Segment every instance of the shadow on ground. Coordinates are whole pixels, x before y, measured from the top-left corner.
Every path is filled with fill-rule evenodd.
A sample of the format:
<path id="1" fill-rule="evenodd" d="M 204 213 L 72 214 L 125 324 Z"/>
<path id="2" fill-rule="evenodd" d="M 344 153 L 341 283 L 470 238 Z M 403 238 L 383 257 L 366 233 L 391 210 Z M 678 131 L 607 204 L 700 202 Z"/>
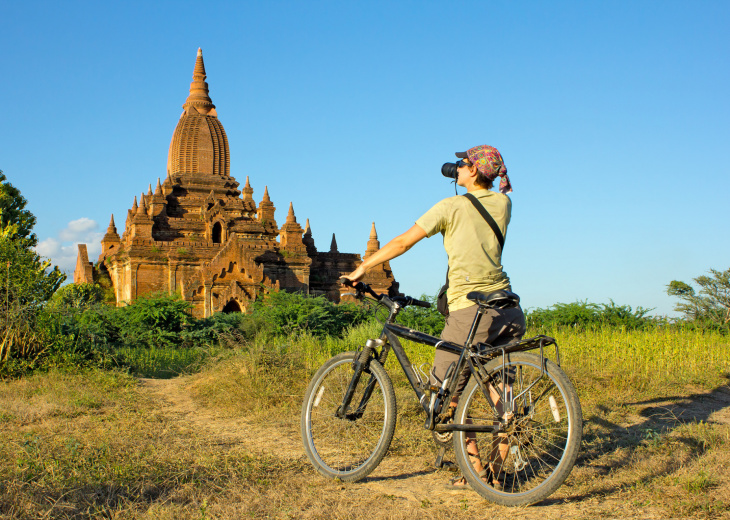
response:
<path id="1" fill-rule="evenodd" d="M 598 476 L 607 476 L 619 469 L 634 464 L 639 447 L 659 443 L 664 436 L 675 433 L 680 427 L 691 423 L 730 424 L 730 374 L 725 374 L 726 382 L 710 391 L 686 395 L 671 395 L 636 402 L 625 401 L 616 403 L 616 407 L 628 407 L 633 416 L 639 419 L 628 426 L 622 426 L 596 415 L 586 418 L 583 447 L 575 468 L 588 468 Z M 605 479 L 606 485 L 593 486 L 589 492 L 568 497 L 567 501 L 579 501 L 616 492 L 624 488 L 643 484 L 663 475 L 671 474 L 687 462 L 678 457 L 668 457 L 663 462 L 653 465 L 642 477 L 628 484 Z M 691 458 L 698 458 L 706 452 L 708 446 L 699 439 L 683 435 L 673 435 L 673 440 L 684 444 L 688 449 Z M 612 410 L 600 404 L 597 411 L 607 414 Z M 548 505 L 552 503 L 566 501 L 549 499 L 542 503 Z"/>

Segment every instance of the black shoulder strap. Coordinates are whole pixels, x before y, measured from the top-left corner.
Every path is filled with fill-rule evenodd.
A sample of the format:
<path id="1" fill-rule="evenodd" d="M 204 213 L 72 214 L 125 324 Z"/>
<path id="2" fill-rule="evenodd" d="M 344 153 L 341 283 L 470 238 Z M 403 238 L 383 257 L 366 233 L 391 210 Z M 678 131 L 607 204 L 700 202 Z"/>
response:
<path id="1" fill-rule="evenodd" d="M 504 237 L 496 222 L 495 221 L 486 209 L 478 200 L 475 196 L 470 193 L 466 193 L 464 196 L 472 203 L 479 212 L 484 219 L 489 225 L 495 234 L 498 241 L 500 245 L 501 250 L 503 250 L 504 244 Z"/>

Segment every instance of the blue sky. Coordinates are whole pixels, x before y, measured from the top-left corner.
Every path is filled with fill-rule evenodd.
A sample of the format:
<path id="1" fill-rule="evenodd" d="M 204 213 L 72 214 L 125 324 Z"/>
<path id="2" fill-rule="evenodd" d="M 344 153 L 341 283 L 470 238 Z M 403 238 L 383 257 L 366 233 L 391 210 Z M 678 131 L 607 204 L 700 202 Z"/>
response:
<path id="1" fill-rule="evenodd" d="M 674 303 L 664 292 L 671 279 L 688 281 L 712 268 L 730 268 L 728 155 L 730 139 L 730 3 L 722 1 L 562 2 L 457 1 L 315 2 L 1 2 L 4 120 L 0 128 L 0 169 L 22 191 L 38 221 L 39 250 L 65 269 L 73 269 L 77 242 L 87 242 L 93 254 L 113 212 L 120 229 L 134 197 L 165 176 L 168 146 L 189 87 L 198 46 L 203 49 L 211 96 L 230 141 L 232 173 L 242 184 L 249 175 L 257 202 L 267 185 L 281 225 L 291 200 L 300 224 L 309 218 L 317 247 L 326 251 L 335 232 L 340 251 L 363 253 L 374 220 L 382 243 L 406 230 L 439 199 L 454 195 L 453 185 L 440 175 L 441 163 L 453 160 L 453 152 L 488 143 L 502 151 L 512 182 L 513 217 L 502 262 L 526 308 L 582 300 L 652 307 L 659 314 L 670 314 Z M 391 264 L 404 292 L 433 294 L 443 282 L 447 262 L 439 236 L 424 241 Z"/>

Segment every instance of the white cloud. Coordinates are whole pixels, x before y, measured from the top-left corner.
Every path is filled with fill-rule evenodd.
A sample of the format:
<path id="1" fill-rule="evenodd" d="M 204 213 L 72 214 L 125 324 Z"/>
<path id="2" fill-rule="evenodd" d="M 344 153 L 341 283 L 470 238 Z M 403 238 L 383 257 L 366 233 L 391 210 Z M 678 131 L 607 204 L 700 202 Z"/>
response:
<path id="1" fill-rule="evenodd" d="M 59 238 L 64 242 L 84 241 L 90 234 L 98 230 L 98 225 L 95 220 L 83 217 L 82 218 L 69 222 L 66 228 L 59 233 Z"/>
<path id="2" fill-rule="evenodd" d="M 101 251 L 101 240 L 104 235 L 99 229 L 98 222 L 84 217 L 70 222 L 67 226 L 58 233 L 58 237 L 49 237 L 39 241 L 35 249 L 38 254 L 49 259 L 63 271 L 71 276 L 75 268 L 78 254 L 78 244 L 83 243 L 87 245 L 89 261 L 95 262 Z"/>

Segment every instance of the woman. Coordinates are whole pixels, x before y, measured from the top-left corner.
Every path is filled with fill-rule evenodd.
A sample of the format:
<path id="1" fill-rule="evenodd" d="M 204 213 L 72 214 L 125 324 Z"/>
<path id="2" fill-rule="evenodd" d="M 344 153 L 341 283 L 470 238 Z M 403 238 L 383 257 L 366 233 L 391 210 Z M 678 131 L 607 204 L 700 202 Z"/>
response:
<path id="1" fill-rule="evenodd" d="M 414 226 L 388 243 L 346 277 L 354 282 L 360 280 L 369 269 L 403 254 L 425 237 L 430 237 L 439 232 L 443 235 L 444 246 L 448 255 L 448 296 L 449 311 L 441 339 L 464 345 L 478 307 L 465 296 L 471 291 L 489 293 L 499 290 L 511 290 L 510 282 L 501 265 L 501 247 L 494 232 L 471 202 L 463 195 L 443 199 L 417 220 Z M 456 183 L 479 200 L 495 221 L 505 237 L 511 215 L 511 201 L 506 194 L 512 191 L 502 156 L 496 148 L 486 145 L 480 145 L 458 154 Z M 525 331 L 525 320 L 521 307 L 511 309 L 490 310 L 482 317 L 474 341 L 497 344 L 521 337 Z M 505 458 L 497 456 L 490 468 L 483 468 L 474 437 L 468 437 L 467 448 L 476 470 L 496 487 L 500 485 L 496 478 L 501 469 L 498 460 Z M 440 384 L 450 364 L 458 360 L 458 355 L 437 348 L 434 361 L 433 378 Z M 455 407 L 459 396 L 467 384 L 470 373 L 468 367 L 460 376 L 456 392 L 449 406 Z M 466 482 L 462 476 L 449 483 L 449 488 L 465 488 Z M 499 192 L 490 191 L 497 176 L 501 177 Z M 505 444 L 501 444 L 493 449 L 498 456 Z"/>

